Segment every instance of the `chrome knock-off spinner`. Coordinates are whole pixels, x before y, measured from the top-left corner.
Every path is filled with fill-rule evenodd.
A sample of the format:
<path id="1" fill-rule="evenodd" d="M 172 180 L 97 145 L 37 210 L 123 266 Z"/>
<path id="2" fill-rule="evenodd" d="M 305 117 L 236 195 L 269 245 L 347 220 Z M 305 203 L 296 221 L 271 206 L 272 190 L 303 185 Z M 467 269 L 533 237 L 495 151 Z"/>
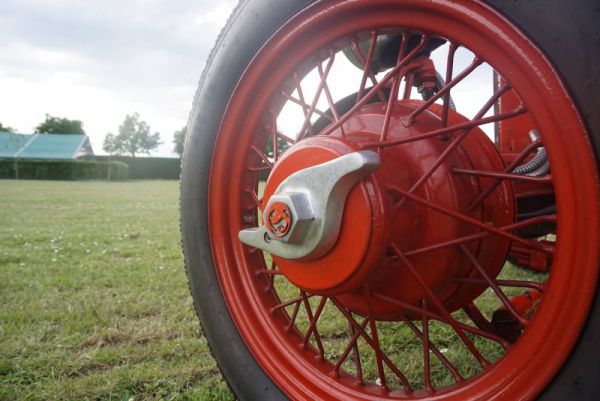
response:
<path id="1" fill-rule="evenodd" d="M 380 158 L 377 153 L 370 151 L 357 151 L 318 165 L 303 169 L 291 175 L 280 184 L 264 209 L 263 219 L 267 223 L 261 227 L 242 230 L 238 235 L 240 240 L 246 244 L 266 251 L 278 256 L 289 259 L 313 260 L 321 257 L 331 250 L 339 236 L 345 200 L 353 186 L 364 177 L 373 172 L 380 166 Z"/>

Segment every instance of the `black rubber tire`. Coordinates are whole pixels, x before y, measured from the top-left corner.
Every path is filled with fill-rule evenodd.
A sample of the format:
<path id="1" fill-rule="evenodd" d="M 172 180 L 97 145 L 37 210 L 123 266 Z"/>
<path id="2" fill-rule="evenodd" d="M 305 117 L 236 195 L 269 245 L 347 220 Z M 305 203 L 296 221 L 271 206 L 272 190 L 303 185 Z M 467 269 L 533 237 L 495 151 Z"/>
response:
<path id="1" fill-rule="evenodd" d="M 514 1 L 493 0 L 489 2 L 522 29 L 544 52 L 559 72 L 587 126 L 595 152 L 597 163 L 600 158 L 600 4 L 597 0 L 585 0 L 574 2 L 569 2 L 558 0 L 542 0 Z M 558 401 L 575 400 L 590 401 L 600 399 L 600 333 L 600 296 L 598 292 L 587 324 L 571 356 L 554 380 L 538 398 L 544 401 Z"/>
<path id="2" fill-rule="evenodd" d="M 207 340 L 223 374 L 234 394 L 241 400 L 282 400 L 286 398 L 254 360 L 237 331 L 224 301 L 215 272 L 208 233 L 207 197 L 209 172 L 213 148 L 220 121 L 236 83 L 255 54 L 274 32 L 291 17 L 315 0 L 249 0 L 240 2 L 219 37 L 202 74 L 190 119 L 182 167 L 180 204 L 181 208 L 181 228 L 186 267 L 195 307 Z M 488 0 L 490 4 L 509 18 L 527 34 L 546 54 L 560 73 L 589 130 L 597 158 L 600 153 L 600 34 L 600 4 L 595 0 L 582 0 L 575 2 L 560 0 Z M 583 400 L 600 400 L 600 351 L 600 297 L 598 295 L 588 323 L 575 350 L 561 371 L 539 399 L 546 401 Z"/>

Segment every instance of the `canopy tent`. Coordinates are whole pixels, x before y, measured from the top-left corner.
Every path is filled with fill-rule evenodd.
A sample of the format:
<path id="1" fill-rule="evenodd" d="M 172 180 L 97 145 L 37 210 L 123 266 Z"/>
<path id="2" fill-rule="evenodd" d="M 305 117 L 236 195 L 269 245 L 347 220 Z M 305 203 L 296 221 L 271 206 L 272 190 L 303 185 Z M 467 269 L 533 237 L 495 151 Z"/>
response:
<path id="1" fill-rule="evenodd" d="M 0 132 L 0 158 L 19 159 L 76 159 L 85 156 L 93 156 L 93 152 L 89 138 L 85 135 L 40 134 L 19 134 L 4 132 Z"/>

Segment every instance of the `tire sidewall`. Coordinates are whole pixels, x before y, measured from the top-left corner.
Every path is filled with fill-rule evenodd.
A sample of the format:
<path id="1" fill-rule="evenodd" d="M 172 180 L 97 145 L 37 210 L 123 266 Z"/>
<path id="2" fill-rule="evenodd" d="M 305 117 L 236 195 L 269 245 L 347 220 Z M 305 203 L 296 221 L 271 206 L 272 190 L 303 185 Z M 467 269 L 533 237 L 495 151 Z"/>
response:
<path id="1" fill-rule="evenodd" d="M 600 3 L 593 0 L 583 0 L 575 2 L 568 2 L 560 0 L 535 0 L 523 1 L 489 0 L 488 2 L 517 25 L 539 46 L 557 70 L 575 103 L 586 126 L 598 162 L 600 153 L 600 91 Z M 544 401 L 562 401 L 569 400 L 588 401 L 597 400 L 600 396 L 600 381 L 597 376 L 600 366 L 600 352 L 597 351 L 600 346 L 600 297 L 597 291 L 588 322 L 568 360 L 552 382 L 537 399 Z"/>
<path id="2" fill-rule="evenodd" d="M 295 13 L 309 5 L 313 1 L 285 0 L 253 0 L 240 3 L 221 34 L 203 72 L 188 125 L 188 132 L 182 165 L 180 204 L 182 240 L 191 293 L 206 338 L 223 374 L 236 397 L 241 400 L 284 400 L 288 398 L 273 383 L 256 362 L 238 333 L 224 300 L 215 271 L 208 231 L 208 180 L 213 149 L 221 118 L 238 81 L 245 69 L 259 49 L 277 29 Z"/>

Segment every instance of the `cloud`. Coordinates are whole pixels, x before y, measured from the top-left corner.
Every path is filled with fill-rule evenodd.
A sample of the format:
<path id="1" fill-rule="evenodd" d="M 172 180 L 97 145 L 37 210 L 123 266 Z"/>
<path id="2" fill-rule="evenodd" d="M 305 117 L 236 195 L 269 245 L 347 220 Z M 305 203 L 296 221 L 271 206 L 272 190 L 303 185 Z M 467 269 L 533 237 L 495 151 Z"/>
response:
<path id="1" fill-rule="evenodd" d="M 160 131 L 165 143 L 160 150 L 160 154 L 171 154 L 171 138 L 173 131 L 185 125 L 198 79 L 208 54 L 219 32 L 235 4 L 235 0 L 214 2 L 206 0 L 191 1 L 187 0 L 82 1 L 68 0 L 3 0 L 0 6 L 0 82 L 0 122 L 28 133 L 42 120 L 45 113 L 83 120 L 96 152 L 100 151 L 103 138 L 108 131 L 115 131 L 126 114 L 138 111 L 154 130 Z"/>
<path id="2" fill-rule="evenodd" d="M 172 155 L 172 133 L 186 124 L 198 79 L 215 39 L 238 0 L 84 0 L 0 0 L 0 122 L 25 133 L 30 132 L 43 120 L 45 113 L 82 120 L 96 152 L 101 154 L 103 137 L 109 132 L 115 132 L 125 116 L 137 111 L 153 130 L 161 132 L 163 143 L 156 155 Z M 466 91 L 453 90 L 453 97 L 462 112 L 471 118 L 480 106 L 479 99 L 487 99 L 491 93 L 491 69 L 482 66 L 473 75 L 473 83 L 460 84 Z M 332 74 L 331 90 L 340 97 L 356 91 L 347 83 L 360 81 L 361 72 L 337 59 L 335 69 L 341 64 L 340 71 Z M 454 71 L 459 71 L 469 64 L 473 55 L 459 49 Z M 433 55 L 439 71 L 445 71 L 445 52 L 440 50 L 440 56 Z M 304 116 L 293 118 L 284 113 L 281 126 L 292 125 Z M 318 80 L 306 84 L 315 90 Z M 325 98 L 318 105 L 326 110 Z M 308 87 L 305 96 L 311 93 Z"/>

